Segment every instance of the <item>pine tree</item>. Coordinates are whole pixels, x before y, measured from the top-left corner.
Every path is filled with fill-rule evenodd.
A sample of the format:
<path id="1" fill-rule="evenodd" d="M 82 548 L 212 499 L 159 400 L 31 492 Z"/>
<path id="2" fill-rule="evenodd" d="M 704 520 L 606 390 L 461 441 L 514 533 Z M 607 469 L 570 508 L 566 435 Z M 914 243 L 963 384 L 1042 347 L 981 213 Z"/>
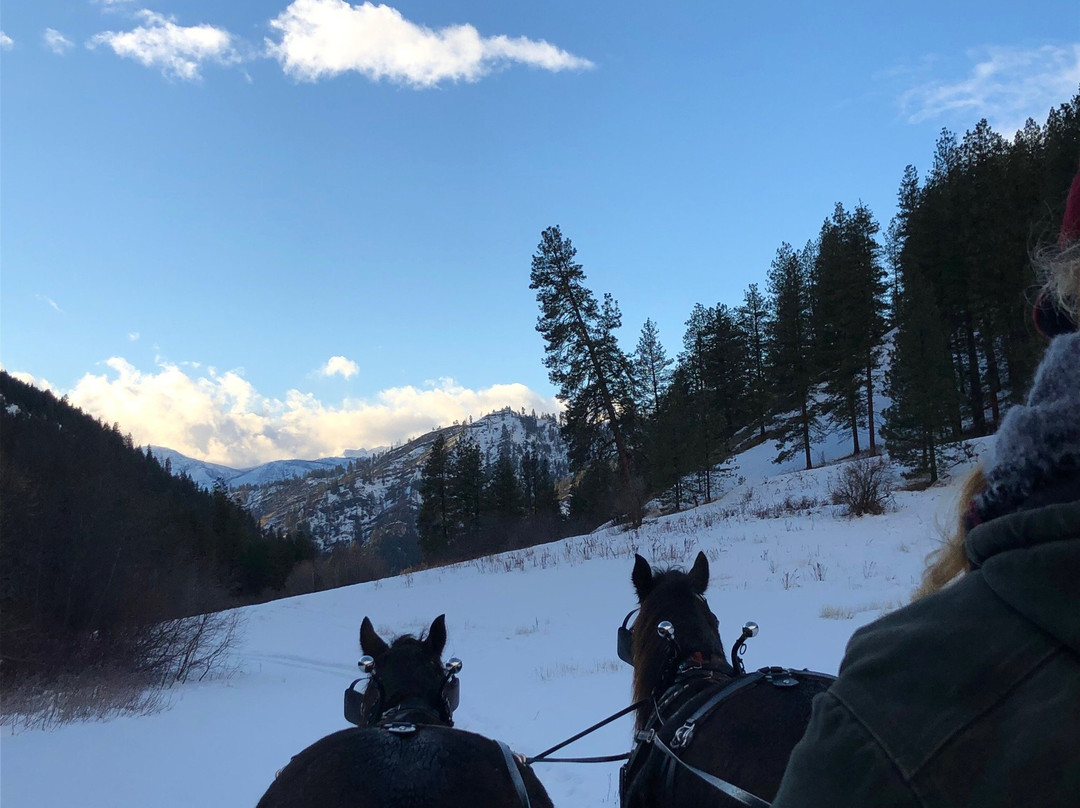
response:
<path id="1" fill-rule="evenodd" d="M 891 365 L 887 378 L 888 390 L 892 402 L 885 412 L 884 432 L 890 456 L 918 473 L 928 473 L 931 484 L 937 480 L 941 448 L 949 433 L 949 401 L 955 394 L 947 335 L 930 286 L 918 269 L 906 273 L 898 310 L 899 329 L 895 339 Z"/>
<path id="2" fill-rule="evenodd" d="M 764 439 L 766 435 L 766 419 L 769 402 L 769 394 L 766 376 L 767 352 L 767 338 L 769 323 L 769 314 L 765 298 L 759 291 L 757 284 L 750 284 L 744 295 L 743 305 L 738 309 L 738 325 L 745 348 L 745 365 L 747 369 L 745 392 L 748 409 L 756 423 L 760 437 Z"/>
<path id="3" fill-rule="evenodd" d="M 877 450 L 873 408 L 873 371 L 877 363 L 877 347 L 884 331 L 885 285 L 880 259 L 880 248 L 875 237 L 879 229 L 868 208 L 860 203 L 850 214 L 838 203 L 832 217 L 823 224 L 814 269 L 814 326 L 826 393 L 825 408 L 833 420 L 851 431 L 854 454 L 860 451 L 858 427 L 862 413 L 867 414 L 871 452 Z"/>
<path id="4" fill-rule="evenodd" d="M 595 461 L 607 461 L 613 444 L 625 491 L 629 493 L 634 488 L 631 449 L 627 433 L 628 422 L 633 416 L 633 377 L 630 359 L 619 348 L 614 332 L 622 325 L 618 304 L 606 293 L 601 304 L 584 284 L 585 276 L 581 265 L 575 261 L 576 250 L 556 226 L 544 230 L 532 263 L 530 288 L 536 291 L 541 311 L 536 328 L 546 341 L 544 363 L 552 382 L 559 387 L 558 398 L 566 404 L 565 434 L 572 460 L 580 467 Z"/>
<path id="5" fill-rule="evenodd" d="M 508 443 L 504 442 L 501 446 L 496 462 L 491 472 L 487 495 L 489 511 L 495 516 L 503 520 L 517 518 L 523 514 L 523 500 L 521 488 Z"/>
<path id="6" fill-rule="evenodd" d="M 657 328 L 651 319 L 646 319 L 639 339 L 634 357 L 636 392 L 635 398 L 638 412 L 645 417 L 652 417 L 659 407 L 660 399 L 670 382 L 672 359 L 668 358 L 660 341 Z"/>
<path id="7" fill-rule="evenodd" d="M 449 550 L 452 526 L 452 508 L 449 492 L 449 459 L 444 434 L 439 434 L 434 440 L 422 470 L 419 488 L 421 502 L 417 517 L 417 528 L 420 548 L 426 558 L 435 558 Z"/>
<path id="8" fill-rule="evenodd" d="M 470 541 L 480 534 L 483 511 L 483 493 L 485 478 L 479 446 L 468 434 L 463 434 L 456 442 L 450 454 L 447 492 L 450 502 L 450 520 L 456 533 L 460 534 L 466 541 Z"/>
<path id="9" fill-rule="evenodd" d="M 778 250 L 769 272 L 769 298 L 774 317 L 770 324 L 769 343 L 769 376 L 777 404 L 777 463 L 786 462 L 802 450 L 806 469 L 812 469 L 811 440 L 819 431 L 820 406 L 810 395 L 816 372 L 813 357 L 814 345 L 808 269 L 813 259 L 813 245 L 808 245 L 801 256 L 786 242 Z"/>

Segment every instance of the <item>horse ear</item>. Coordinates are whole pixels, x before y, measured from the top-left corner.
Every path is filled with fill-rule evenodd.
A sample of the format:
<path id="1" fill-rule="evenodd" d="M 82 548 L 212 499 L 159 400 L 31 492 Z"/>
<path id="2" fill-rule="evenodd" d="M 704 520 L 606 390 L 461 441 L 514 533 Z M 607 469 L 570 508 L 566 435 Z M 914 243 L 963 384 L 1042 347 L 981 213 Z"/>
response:
<path id="1" fill-rule="evenodd" d="M 441 657 L 446 642 L 447 636 L 445 624 L 445 614 L 438 616 L 433 622 L 429 630 L 425 643 L 434 655 Z"/>
<path id="2" fill-rule="evenodd" d="M 689 577 L 692 585 L 699 594 L 704 595 L 708 585 L 709 579 L 709 563 L 707 558 L 703 552 L 699 551 L 694 564 L 689 573 Z"/>
<path id="3" fill-rule="evenodd" d="M 360 631 L 360 638 L 361 648 L 365 654 L 369 655 L 375 658 L 382 656 L 389 648 L 386 642 L 376 633 L 372 624 L 369 618 L 366 615 L 363 619 Z"/>
<path id="4" fill-rule="evenodd" d="M 638 596 L 639 602 L 644 601 L 653 586 L 653 572 L 648 562 L 639 554 L 635 554 L 635 564 L 632 573 L 631 579 Z"/>

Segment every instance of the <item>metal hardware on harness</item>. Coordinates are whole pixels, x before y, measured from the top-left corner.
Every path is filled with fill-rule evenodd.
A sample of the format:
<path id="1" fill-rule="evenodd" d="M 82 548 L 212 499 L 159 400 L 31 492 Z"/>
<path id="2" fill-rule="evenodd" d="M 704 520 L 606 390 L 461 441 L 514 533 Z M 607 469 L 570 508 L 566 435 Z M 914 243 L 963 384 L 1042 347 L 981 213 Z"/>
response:
<path id="1" fill-rule="evenodd" d="M 675 640 L 675 631 L 671 622 L 666 620 L 658 622 L 657 631 L 660 637 L 672 642 Z"/>
<path id="2" fill-rule="evenodd" d="M 745 646 L 746 640 L 757 635 L 759 631 L 758 625 L 752 621 L 747 621 L 743 627 L 741 635 L 731 649 L 731 663 L 736 672 L 741 673 L 745 673 L 745 666 L 741 658 L 745 653 L 746 648 Z"/>
<path id="3" fill-rule="evenodd" d="M 799 680 L 793 675 L 791 670 L 787 668 L 773 666 L 773 667 L 762 668 L 760 671 L 768 682 L 774 686 L 783 688 L 795 686 L 799 684 Z"/>
<path id="4" fill-rule="evenodd" d="M 693 738 L 695 726 L 693 720 L 689 720 L 678 728 L 672 738 L 671 744 L 672 748 L 679 749 L 684 748 L 689 745 Z"/>
<path id="5" fill-rule="evenodd" d="M 392 722 L 381 726 L 382 728 L 395 735 L 410 735 L 416 733 L 417 727 L 415 724 L 403 722 Z"/>
<path id="6" fill-rule="evenodd" d="M 370 674 L 374 671 L 375 663 L 374 659 L 369 655 L 363 655 L 358 662 L 358 665 L 364 673 Z"/>

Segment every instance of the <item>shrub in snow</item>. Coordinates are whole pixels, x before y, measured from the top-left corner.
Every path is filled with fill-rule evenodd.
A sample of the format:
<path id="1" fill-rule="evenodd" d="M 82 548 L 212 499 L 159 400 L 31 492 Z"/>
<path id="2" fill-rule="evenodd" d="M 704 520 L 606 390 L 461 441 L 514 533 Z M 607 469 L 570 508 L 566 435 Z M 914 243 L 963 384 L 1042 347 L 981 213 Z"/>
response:
<path id="1" fill-rule="evenodd" d="M 890 501 L 894 485 L 892 469 L 882 456 L 861 459 L 847 463 L 841 468 L 830 489 L 833 504 L 843 506 L 847 515 L 856 517 L 868 514 L 882 514 Z"/>

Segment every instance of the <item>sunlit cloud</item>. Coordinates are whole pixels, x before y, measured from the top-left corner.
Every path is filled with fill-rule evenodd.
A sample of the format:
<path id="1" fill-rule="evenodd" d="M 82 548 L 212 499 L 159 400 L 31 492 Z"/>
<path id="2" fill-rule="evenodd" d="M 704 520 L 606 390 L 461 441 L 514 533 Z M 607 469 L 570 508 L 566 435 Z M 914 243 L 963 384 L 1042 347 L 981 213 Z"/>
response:
<path id="1" fill-rule="evenodd" d="M 974 65 L 966 77 L 952 81 L 928 82 L 907 91 L 901 98 L 901 106 L 910 123 L 961 116 L 971 122 L 984 117 L 999 133 L 1010 134 L 1023 126 L 1028 117 L 1042 121 L 1050 109 L 1068 101 L 1080 88 L 1080 43 L 1061 47 L 1049 45 L 1033 49 L 991 47 L 968 54 Z"/>
<path id="2" fill-rule="evenodd" d="M 54 310 L 59 313 L 64 314 L 64 310 L 51 298 L 40 294 L 35 294 L 36 299 L 45 303 Z"/>
<path id="3" fill-rule="evenodd" d="M 513 62 L 552 71 L 591 68 L 593 64 L 544 41 L 502 36 L 482 37 L 473 25 L 463 24 L 433 30 L 407 20 L 395 8 L 367 2 L 354 6 L 343 0 L 296 0 L 269 24 L 282 36 L 278 43 L 267 39 L 267 52 L 280 61 L 286 74 L 308 82 L 353 71 L 377 81 L 382 79 L 416 87 L 431 87 L 445 81 L 476 81 L 495 69 Z"/>
<path id="4" fill-rule="evenodd" d="M 339 456 L 347 449 L 373 448 L 407 440 L 440 425 L 444 426 L 508 406 L 541 412 L 557 412 L 560 405 L 520 384 L 498 384 L 482 390 L 467 389 L 446 378 L 417 387 L 405 386 L 383 390 L 370 399 L 347 399 L 338 404 L 328 404 L 301 390 L 290 390 L 283 400 L 262 395 L 238 371 L 217 372 L 162 362 L 152 372 L 143 372 L 122 357 L 109 358 L 102 373 L 86 373 L 68 393 L 70 401 L 106 423 L 118 422 L 137 444 L 163 445 L 202 460 L 242 468 L 276 459 Z"/>
<path id="5" fill-rule="evenodd" d="M 147 67 L 157 68 L 166 76 L 191 81 L 201 78 L 200 68 L 208 62 L 226 65 L 238 62 L 239 58 L 230 33 L 223 29 L 206 24 L 185 27 L 177 24 L 174 19 L 148 10 L 141 10 L 137 14 L 143 21 L 142 25 L 130 31 L 122 32 L 107 31 L 96 35 L 86 44 L 92 48 L 107 44 L 118 56 L 134 59 Z"/>
<path id="6" fill-rule="evenodd" d="M 50 28 L 46 28 L 43 35 L 43 39 L 46 46 L 54 53 L 61 56 L 74 47 L 74 43 L 56 29 Z"/>
<path id="7" fill-rule="evenodd" d="M 337 374 L 347 379 L 359 372 L 359 365 L 354 361 L 350 360 L 343 356 L 332 356 L 324 366 L 319 369 L 319 374 L 328 377 Z"/>
<path id="8" fill-rule="evenodd" d="M 13 48 L 14 44 L 14 40 L 0 29 L 0 50 L 9 50 Z"/>

